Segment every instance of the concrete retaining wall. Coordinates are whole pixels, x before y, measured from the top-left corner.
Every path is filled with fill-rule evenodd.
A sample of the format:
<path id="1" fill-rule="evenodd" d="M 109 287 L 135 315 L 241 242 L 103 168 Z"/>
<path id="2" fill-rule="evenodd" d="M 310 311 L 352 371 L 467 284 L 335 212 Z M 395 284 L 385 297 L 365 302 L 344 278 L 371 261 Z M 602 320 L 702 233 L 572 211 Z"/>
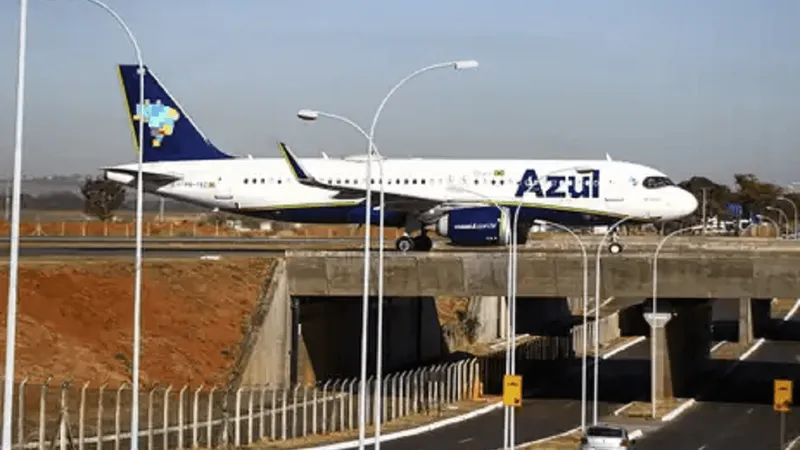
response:
<path id="1" fill-rule="evenodd" d="M 599 327 L 599 345 L 602 347 L 621 336 L 619 318 L 619 311 L 615 313 L 602 317 L 598 323 Z M 572 328 L 572 342 L 573 350 L 576 355 L 583 355 L 583 342 L 584 326 L 581 324 Z M 593 349 L 594 337 L 594 320 L 587 322 L 587 344 L 590 351 Z"/>
<path id="2" fill-rule="evenodd" d="M 291 319 L 290 299 L 286 279 L 286 266 L 284 260 L 278 260 L 269 279 L 265 280 L 265 284 L 248 326 L 248 330 L 242 343 L 240 353 L 230 378 L 230 385 L 234 387 L 241 385 L 273 385 L 285 382 L 289 376 L 289 360 L 291 349 Z"/>

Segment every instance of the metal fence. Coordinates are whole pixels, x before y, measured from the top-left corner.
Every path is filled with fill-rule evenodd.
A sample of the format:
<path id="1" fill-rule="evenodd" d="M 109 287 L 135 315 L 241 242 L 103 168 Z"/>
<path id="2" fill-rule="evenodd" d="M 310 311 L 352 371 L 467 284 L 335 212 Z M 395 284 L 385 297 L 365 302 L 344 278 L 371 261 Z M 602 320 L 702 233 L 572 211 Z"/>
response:
<path id="1" fill-rule="evenodd" d="M 150 449 L 210 448 L 233 445 L 237 447 L 264 440 L 277 441 L 354 429 L 358 428 L 358 379 L 327 380 L 316 385 L 300 385 L 288 387 L 246 386 L 233 390 L 201 386 L 157 387 L 139 393 L 139 447 Z M 15 449 L 78 449 L 119 450 L 129 448 L 132 393 L 129 385 L 113 386 L 93 386 L 89 383 L 78 384 L 73 382 L 33 384 L 24 380 L 16 386 L 13 412 Z M 405 416 L 421 414 L 434 415 L 441 414 L 444 406 L 472 397 L 479 385 L 479 359 L 472 358 L 385 375 L 382 382 L 382 421 L 389 422 Z M 368 425 L 374 423 L 374 398 L 375 380 L 372 376 L 368 381 L 366 401 Z"/>

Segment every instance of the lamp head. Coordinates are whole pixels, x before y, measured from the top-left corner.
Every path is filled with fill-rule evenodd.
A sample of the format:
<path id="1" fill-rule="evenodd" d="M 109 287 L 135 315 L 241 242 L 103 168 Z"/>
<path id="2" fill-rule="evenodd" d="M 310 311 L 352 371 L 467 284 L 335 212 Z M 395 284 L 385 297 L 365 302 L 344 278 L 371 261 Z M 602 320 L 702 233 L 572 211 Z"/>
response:
<path id="1" fill-rule="evenodd" d="M 313 121 L 318 119 L 319 117 L 319 112 L 315 110 L 306 109 L 302 109 L 297 113 L 297 117 L 301 119 L 302 120 L 309 121 Z"/>
<path id="2" fill-rule="evenodd" d="M 766 209 L 769 210 L 776 210 L 778 209 L 772 206 L 766 206 Z"/>
<path id="3" fill-rule="evenodd" d="M 478 61 L 474 60 L 463 60 L 461 61 L 456 61 L 453 66 L 456 70 L 460 70 L 477 68 L 479 65 Z"/>

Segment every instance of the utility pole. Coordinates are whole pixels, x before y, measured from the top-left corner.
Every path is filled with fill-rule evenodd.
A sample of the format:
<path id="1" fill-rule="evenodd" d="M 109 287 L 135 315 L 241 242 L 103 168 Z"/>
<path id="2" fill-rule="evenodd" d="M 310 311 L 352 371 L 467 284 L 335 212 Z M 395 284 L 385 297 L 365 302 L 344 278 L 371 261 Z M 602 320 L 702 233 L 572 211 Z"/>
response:
<path id="1" fill-rule="evenodd" d="M 702 231 L 702 235 L 705 236 L 706 234 L 707 223 L 706 218 L 707 193 L 707 188 L 705 187 L 701 189 L 702 191 L 702 224 L 703 226 Z"/>

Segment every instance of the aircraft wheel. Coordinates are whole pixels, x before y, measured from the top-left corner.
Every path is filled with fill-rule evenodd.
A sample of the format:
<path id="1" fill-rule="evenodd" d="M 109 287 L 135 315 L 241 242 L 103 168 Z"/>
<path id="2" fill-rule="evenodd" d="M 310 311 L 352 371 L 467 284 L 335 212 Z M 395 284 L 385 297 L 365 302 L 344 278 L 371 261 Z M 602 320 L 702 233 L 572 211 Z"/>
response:
<path id="1" fill-rule="evenodd" d="M 623 248 L 621 244 L 617 243 L 611 243 L 608 248 L 609 252 L 613 254 L 617 254 L 622 252 Z"/>
<path id="2" fill-rule="evenodd" d="M 432 239 L 426 235 L 420 235 L 413 239 L 414 243 L 414 249 L 419 251 L 426 252 L 431 250 L 433 245 Z"/>
<path id="3" fill-rule="evenodd" d="M 396 249 L 404 253 L 413 250 L 415 246 L 415 242 L 411 237 L 407 236 L 402 236 L 401 238 L 397 239 L 396 244 Z"/>

